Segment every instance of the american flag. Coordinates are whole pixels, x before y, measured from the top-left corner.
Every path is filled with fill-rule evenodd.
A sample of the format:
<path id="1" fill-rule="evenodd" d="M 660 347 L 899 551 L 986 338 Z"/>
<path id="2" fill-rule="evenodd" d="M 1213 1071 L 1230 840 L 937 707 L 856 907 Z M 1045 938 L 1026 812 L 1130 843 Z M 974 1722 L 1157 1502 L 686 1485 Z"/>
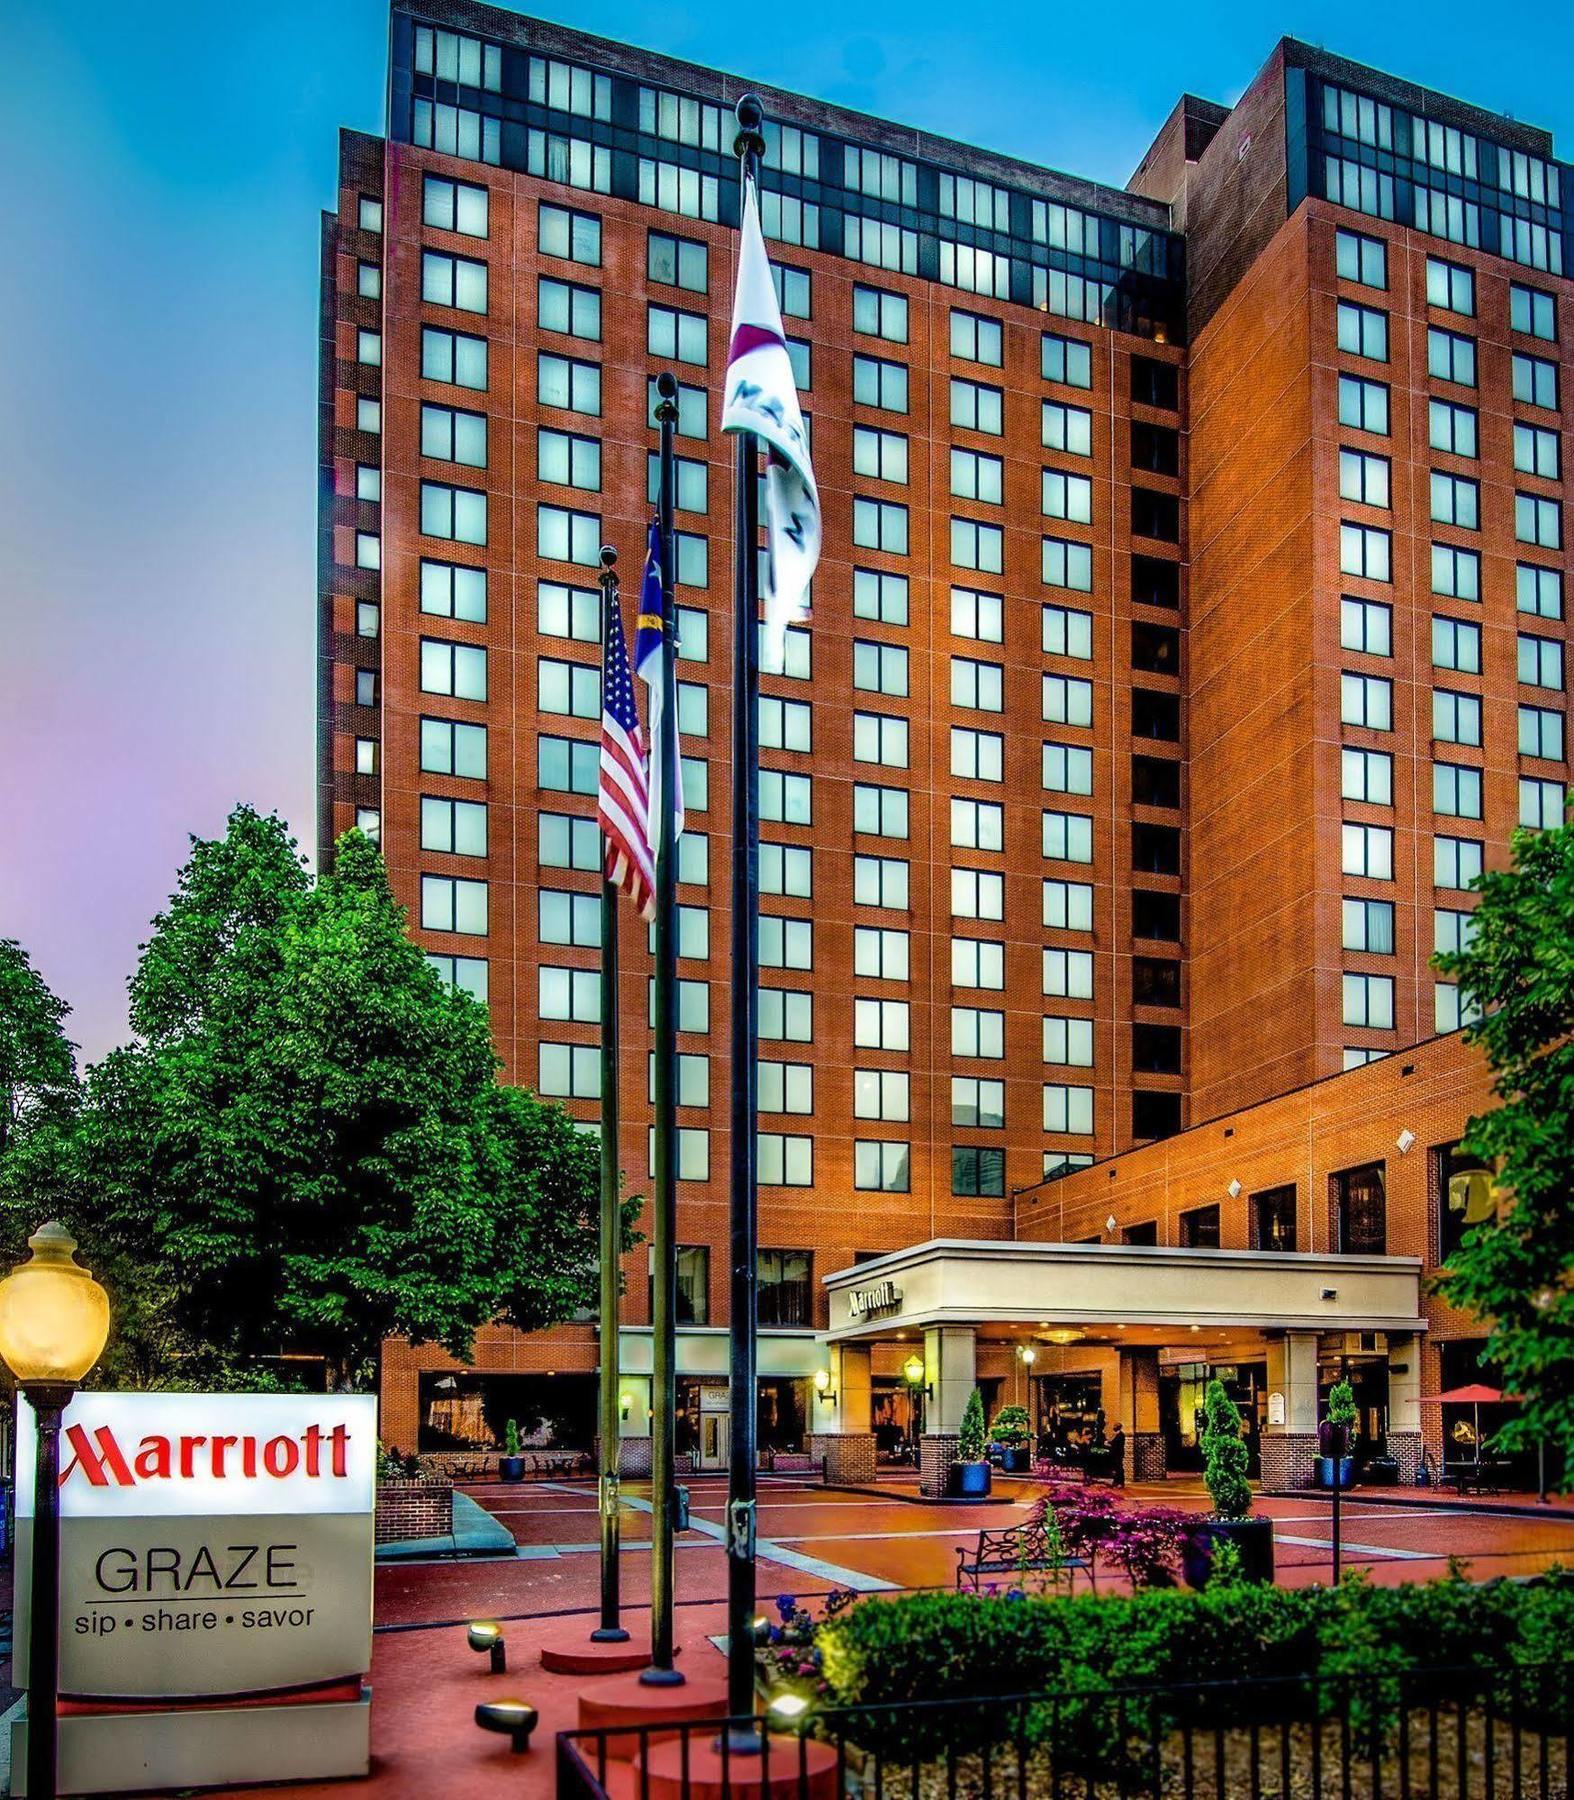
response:
<path id="1" fill-rule="evenodd" d="M 653 916 L 655 877 L 651 840 L 649 792 L 642 735 L 636 706 L 621 611 L 615 599 L 609 610 L 603 672 L 603 698 L 598 813 L 605 836 L 605 872 L 607 880 L 627 893 L 647 920 Z"/>

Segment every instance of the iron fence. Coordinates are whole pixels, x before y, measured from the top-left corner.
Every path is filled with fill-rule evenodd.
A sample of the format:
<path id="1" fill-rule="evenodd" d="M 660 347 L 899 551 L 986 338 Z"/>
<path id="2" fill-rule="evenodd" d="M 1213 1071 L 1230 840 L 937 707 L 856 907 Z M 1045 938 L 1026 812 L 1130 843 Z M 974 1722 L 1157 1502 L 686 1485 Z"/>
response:
<path id="1" fill-rule="evenodd" d="M 1571 1800 L 1574 1660 L 1529 1665 L 1282 1676 L 1236 1681 L 810 1709 L 792 1724 L 772 1722 L 758 1754 L 744 1758 L 733 1744 L 760 1720 L 707 1721 L 679 1726 L 567 1731 L 557 1735 L 558 1800 L 669 1800 L 673 1794 L 782 1800 L 1326 1800 Z"/>

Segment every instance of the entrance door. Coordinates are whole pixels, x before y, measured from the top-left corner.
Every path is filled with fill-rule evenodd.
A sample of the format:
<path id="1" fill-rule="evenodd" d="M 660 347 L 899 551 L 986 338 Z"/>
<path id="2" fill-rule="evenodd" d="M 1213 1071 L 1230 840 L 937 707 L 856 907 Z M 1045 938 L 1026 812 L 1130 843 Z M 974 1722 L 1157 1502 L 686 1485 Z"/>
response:
<path id="1" fill-rule="evenodd" d="M 729 1389 L 726 1384 L 706 1382 L 699 1389 L 699 1426 L 696 1468 L 702 1470 L 718 1470 L 728 1468 L 730 1456 L 730 1434 Z"/>

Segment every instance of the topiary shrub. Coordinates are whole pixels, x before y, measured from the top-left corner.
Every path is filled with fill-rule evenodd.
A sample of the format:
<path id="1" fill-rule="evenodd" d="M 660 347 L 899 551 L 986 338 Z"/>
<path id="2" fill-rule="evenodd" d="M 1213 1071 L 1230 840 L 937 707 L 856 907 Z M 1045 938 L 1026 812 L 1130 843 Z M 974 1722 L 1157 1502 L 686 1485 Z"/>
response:
<path id="1" fill-rule="evenodd" d="M 985 1446 L 985 1417 L 981 1391 L 975 1387 L 964 1410 L 958 1432 L 958 1456 L 963 1462 L 976 1463 L 984 1460 Z"/>
<path id="2" fill-rule="evenodd" d="M 522 1441 L 517 1421 L 511 1418 L 506 1421 L 504 1432 L 504 1455 L 514 1459 L 522 1454 Z"/>
<path id="3" fill-rule="evenodd" d="M 1215 1516 L 1222 1520 L 1241 1520 L 1250 1516 L 1253 1492 L 1246 1476 L 1248 1449 L 1243 1437 L 1240 1413 L 1220 1381 L 1212 1378 L 1206 1386 L 1201 1441 L 1204 1457 L 1204 1480 L 1213 1501 Z"/>
<path id="4" fill-rule="evenodd" d="M 1002 1407 L 993 1424 L 990 1435 L 995 1442 L 1013 1447 L 1027 1442 L 1031 1436 L 1032 1424 L 1031 1417 L 1025 1406 L 1011 1404 Z"/>

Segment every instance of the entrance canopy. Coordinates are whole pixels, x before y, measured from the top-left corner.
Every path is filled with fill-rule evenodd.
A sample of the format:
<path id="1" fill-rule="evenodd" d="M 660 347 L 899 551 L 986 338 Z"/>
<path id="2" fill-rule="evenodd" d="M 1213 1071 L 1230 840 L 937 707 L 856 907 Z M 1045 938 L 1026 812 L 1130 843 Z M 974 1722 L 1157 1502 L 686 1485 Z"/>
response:
<path id="1" fill-rule="evenodd" d="M 1042 1330 L 1103 1325 L 1141 1337 L 1212 1328 L 1299 1332 L 1359 1331 L 1420 1332 L 1427 1328 L 1419 1310 L 1421 1261 L 1412 1257 L 1237 1251 L 1147 1246 L 935 1239 L 827 1275 L 830 1341 L 884 1338 L 897 1332 L 953 1325 L 1018 1325 Z"/>

